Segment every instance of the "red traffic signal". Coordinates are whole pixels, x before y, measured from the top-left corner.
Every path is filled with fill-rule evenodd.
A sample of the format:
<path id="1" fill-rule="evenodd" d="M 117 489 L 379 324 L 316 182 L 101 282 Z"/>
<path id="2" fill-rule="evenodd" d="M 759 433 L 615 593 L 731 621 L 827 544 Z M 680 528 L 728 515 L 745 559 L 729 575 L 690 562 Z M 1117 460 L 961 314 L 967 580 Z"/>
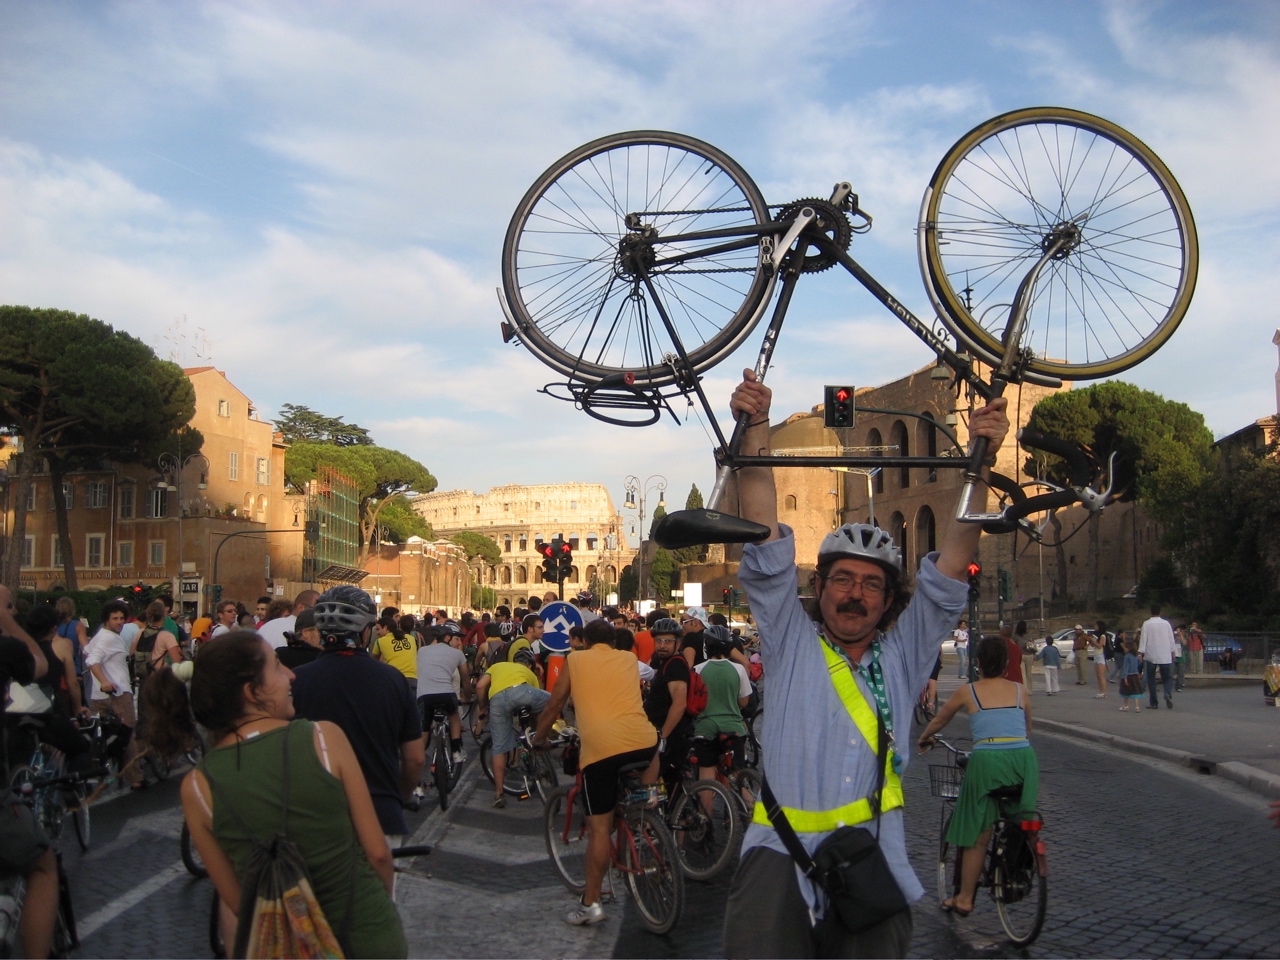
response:
<path id="1" fill-rule="evenodd" d="M 547 558 L 552 558 L 554 555 L 554 546 L 550 543 L 539 541 L 536 545 L 537 551 L 543 556 Z"/>
<path id="2" fill-rule="evenodd" d="M 980 576 L 981 572 L 981 564 L 976 561 L 971 561 L 967 568 L 967 573 L 969 578 L 976 578 Z"/>
<path id="3" fill-rule="evenodd" d="M 824 388 L 824 425 L 829 428 L 848 428 L 853 426 L 855 418 L 854 401 L 854 389 L 850 386 L 833 386 L 829 385 Z"/>
<path id="4" fill-rule="evenodd" d="M 572 545 L 568 542 L 562 542 L 560 546 L 560 551 L 563 556 L 572 556 Z"/>
<path id="5" fill-rule="evenodd" d="M 135 598 L 141 597 L 143 593 L 144 589 L 143 585 L 141 583 L 137 583 L 130 588 Z"/>

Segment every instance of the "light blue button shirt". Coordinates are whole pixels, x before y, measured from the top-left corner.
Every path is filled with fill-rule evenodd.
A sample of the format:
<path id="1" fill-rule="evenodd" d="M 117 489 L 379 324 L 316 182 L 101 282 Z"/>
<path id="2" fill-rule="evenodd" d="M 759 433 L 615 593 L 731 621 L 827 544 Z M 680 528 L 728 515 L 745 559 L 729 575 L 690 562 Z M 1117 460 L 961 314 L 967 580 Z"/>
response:
<path id="1" fill-rule="evenodd" d="M 832 686 L 816 625 L 808 616 L 798 598 L 794 535 L 789 527 L 780 524 L 781 539 L 746 546 L 739 571 L 761 639 L 766 706 L 762 739 L 762 764 L 773 792 L 782 806 L 816 811 L 834 809 L 872 794 L 876 781 L 876 755 L 858 731 Z M 967 586 L 936 571 L 936 552 L 923 560 L 916 578 L 915 595 L 894 626 L 882 637 L 881 660 L 903 771 L 911 754 L 910 734 L 913 705 L 932 672 L 943 640 L 948 638 L 967 606 Z M 880 819 L 880 842 L 890 868 L 907 900 L 912 903 L 925 893 L 907 860 L 902 807 L 884 813 Z M 743 852 L 760 845 L 787 854 L 787 850 L 773 828 L 752 823 L 745 834 Z M 815 890 L 797 869 L 801 889 L 811 909 L 818 909 Z M 799 833 L 800 840 L 811 854 L 828 834 Z M 861 675 L 855 679 L 869 705 L 875 702 Z M 870 664 L 869 650 L 861 662 Z"/>

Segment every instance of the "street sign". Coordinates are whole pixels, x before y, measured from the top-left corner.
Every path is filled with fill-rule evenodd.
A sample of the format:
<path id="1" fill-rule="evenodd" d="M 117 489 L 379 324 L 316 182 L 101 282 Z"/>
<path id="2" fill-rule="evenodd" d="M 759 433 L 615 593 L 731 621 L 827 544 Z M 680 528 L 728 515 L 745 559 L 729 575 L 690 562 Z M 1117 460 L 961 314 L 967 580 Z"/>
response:
<path id="1" fill-rule="evenodd" d="M 570 650 L 569 629 L 575 626 L 582 627 L 585 621 L 580 610 L 572 604 L 561 601 L 554 601 L 543 606 L 539 612 L 544 624 L 544 632 L 541 639 L 542 645 L 552 652 L 564 652 Z"/>

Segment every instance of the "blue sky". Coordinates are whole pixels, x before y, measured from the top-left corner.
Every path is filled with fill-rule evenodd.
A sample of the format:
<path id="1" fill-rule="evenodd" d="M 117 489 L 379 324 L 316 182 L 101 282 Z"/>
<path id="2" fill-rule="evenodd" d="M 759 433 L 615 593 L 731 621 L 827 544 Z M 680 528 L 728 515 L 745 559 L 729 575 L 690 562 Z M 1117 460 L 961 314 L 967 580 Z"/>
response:
<path id="1" fill-rule="evenodd" d="M 582 142 L 618 130 L 653 127 L 683 131 L 720 146 L 748 169 L 771 203 L 828 193 L 833 182 L 850 179 L 876 224 L 852 252 L 910 308 L 929 316 L 915 255 L 913 228 L 921 194 L 936 163 L 955 140 L 991 114 L 1044 103 L 1085 109 L 1119 123 L 1151 145 L 1182 183 L 1196 217 L 1203 258 L 1195 303 L 1169 345 L 1124 378 L 1193 406 L 1220 436 L 1275 410 L 1273 333 L 1280 321 L 1280 6 L 1268 3 L 795 2 L 257 3 L 10 3 L 0 7 L 0 301 L 84 311 L 168 351 L 166 336 L 184 316 L 188 348 L 197 328 L 208 334 L 212 360 L 269 415 L 289 401 L 353 420 L 428 465 L 446 488 L 576 480 L 604 482 L 620 504 L 624 475 L 663 473 L 677 502 L 695 480 L 705 492 L 713 475 L 709 438 L 697 422 L 632 430 L 607 426 L 535 391 L 554 375 L 520 347 L 500 343 L 497 288 L 502 237 L 517 200 L 547 165 Z M 822 383 L 882 384 L 928 361 L 929 353 L 849 278 L 832 270 L 801 286 L 771 377 L 779 416 L 820 403 Z M 710 397 L 722 407 L 756 338 L 706 377 Z"/>

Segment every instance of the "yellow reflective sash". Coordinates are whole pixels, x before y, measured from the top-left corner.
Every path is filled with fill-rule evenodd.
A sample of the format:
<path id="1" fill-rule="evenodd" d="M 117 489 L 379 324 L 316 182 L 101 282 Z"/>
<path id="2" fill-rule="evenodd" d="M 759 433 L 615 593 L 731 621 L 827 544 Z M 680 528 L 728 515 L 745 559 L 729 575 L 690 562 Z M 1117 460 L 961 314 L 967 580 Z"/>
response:
<path id="1" fill-rule="evenodd" d="M 835 691 L 861 735 L 877 756 L 879 752 L 878 726 L 876 716 L 857 685 L 850 665 L 826 643 L 819 641 Z M 787 807 L 781 807 L 793 829 L 799 833 L 829 832 L 846 825 L 855 825 L 872 819 L 870 798 L 863 798 L 832 810 L 810 811 Z M 903 785 L 893 766 L 893 750 L 891 746 L 886 757 L 887 768 L 880 810 L 885 811 L 904 806 Z M 762 802 L 756 802 L 752 818 L 754 824 L 772 826 Z"/>

